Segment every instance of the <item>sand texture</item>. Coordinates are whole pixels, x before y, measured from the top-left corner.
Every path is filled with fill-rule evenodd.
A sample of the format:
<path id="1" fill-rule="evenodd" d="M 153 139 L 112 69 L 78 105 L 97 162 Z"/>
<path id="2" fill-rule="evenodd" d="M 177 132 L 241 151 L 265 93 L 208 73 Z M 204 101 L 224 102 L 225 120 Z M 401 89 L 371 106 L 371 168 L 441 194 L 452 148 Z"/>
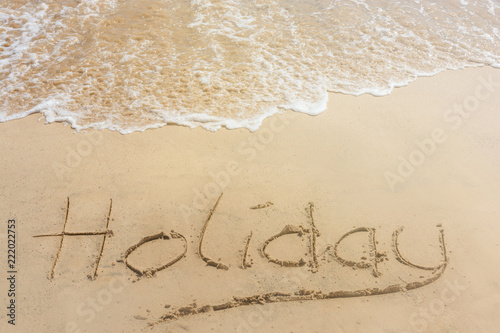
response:
<path id="1" fill-rule="evenodd" d="M 15 224 L 15 327 L 4 313 L 0 332 L 440 332 L 495 332 L 500 324 L 500 267 L 498 263 L 500 224 L 500 70 L 487 67 L 440 73 L 434 77 L 422 78 L 384 97 L 331 94 L 327 112 L 315 117 L 289 112 L 266 119 L 259 131 L 223 130 L 217 132 L 174 126 L 125 135 L 109 131 L 77 132 L 62 124 L 44 125 L 38 114 L 0 125 L 0 204 L 2 263 L 0 290 L 3 312 L 9 314 L 8 247 L 9 225 Z"/>

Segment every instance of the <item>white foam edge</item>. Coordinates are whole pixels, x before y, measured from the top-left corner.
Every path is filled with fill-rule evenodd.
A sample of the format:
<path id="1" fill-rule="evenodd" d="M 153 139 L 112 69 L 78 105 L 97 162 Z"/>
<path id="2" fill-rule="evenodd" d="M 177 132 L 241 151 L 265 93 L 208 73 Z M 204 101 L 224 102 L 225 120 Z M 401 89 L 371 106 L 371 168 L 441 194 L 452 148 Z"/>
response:
<path id="1" fill-rule="evenodd" d="M 328 94 L 325 90 L 318 102 L 311 103 L 299 100 L 291 102 L 287 104 L 268 108 L 265 112 L 248 119 L 235 119 L 224 117 L 213 116 L 200 113 L 195 113 L 183 115 L 165 115 L 161 122 L 140 126 L 131 127 L 124 129 L 118 124 L 114 124 L 111 119 L 96 123 L 92 123 L 87 125 L 79 125 L 77 117 L 73 114 L 63 110 L 68 98 L 59 99 L 55 98 L 46 99 L 31 109 L 25 112 L 8 116 L 0 116 L 0 123 L 23 118 L 32 114 L 41 113 L 45 118 L 45 124 L 60 122 L 68 124 L 76 131 L 81 131 L 89 129 L 101 130 L 106 129 L 119 132 L 122 134 L 129 134 L 135 132 L 142 132 L 149 129 L 159 128 L 169 124 L 173 124 L 192 128 L 200 127 L 213 132 L 220 130 L 222 128 L 230 129 L 246 128 L 251 132 L 257 131 L 261 126 L 264 120 L 278 113 L 282 113 L 281 109 L 286 109 L 311 115 L 318 115 L 326 110 L 328 98 Z"/>
<path id="2" fill-rule="evenodd" d="M 333 90 L 325 90 L 318 101 L 313 103 L 300 100 L 291 101 L 287 104 L 271 107 L 262 114 L 256 116 L 249 119 L 234 119 L 214 116 L 198 113 L 183 115 L 165 115 L 161 122 L 141 126 L 131 127 L 124 129 L 118 124 L 114 124 L 111 119 L 101 122 L 84 125 L 78 125 L 78 119 L 70 115 L 57 115 L 56 109 L 64 109 L 65 100 L 52 99 L 48 99 L 29 110 L 25 112 L 8 116 L 0 116 L 0 122 L 4 122 L 20 119 L 35 113 L 41 113 L 45 118 L 45 124 L 57 122 L 67 123 L 76 131 L 80 131 L 90 129 L 101 130 L 106 129 L 118 132 L 122 134 L 129 134 L 135 132 L 142 132 L 146 130 L 160 128 L 166 125 L 173 124 L 192 128 L 201 127 L 214 133 L 222 128 L 231 129 L 246 128 L 253 133 L 259 129 L 265 119 L 272 116 L 277 113 L 281 114 L 283 110 L 289 110 L 314 116 L 323 113 L 327 108 L 328 96 L 328 92 L 341 93 L 357 96 L 364 94 L 370 94 L 374 96 L 382 96 L 389 95 L 396 88 L 405 86 L 421 77 L 430 77 L 446 70 L 452 70 L 463 69 L 469 67 L 481 67 L 487 65 L 496 68 L 500 68 L 500 63 L 491 62 L 487 64 L 475 63 L 455 68 L 448 67 L 438 69 L 430 73 L 419 73 L 403 82 L 392 82 L 387 89 L 361 89 L 355 92 L 349 91 L 343 91 L 339 89 Z"/>
<path id="3" fill-rule="evenodd" d="M 500 63 L 495 63 L 490 58 L 487 62 L 481 63 L 469 63 L 462 66 L 458 66 L 454 67 L 450 66 L 438 68 L 431 72 L 420 72 L 416 73 L 410 77 L 403 81 L 398 82 L 394 81 L 389 83 L 387 87 L 383 89 L 375 88 L 365 88 L 359 89 L 355 91 L 342 89 L 328 89 L 328 92 L 345 94 L 347 95 L 360 96 L 364 94 L 368 94 L 372 95 L 376 97 L 381 97 L 386 96 L 391 94 L 395 88 L 399 88 L 408 86 L 411 83 L 422 77 L 431 77 L 448 70 L 462 70 L 468 68 L 476 68 L 480 67 L 489 66 L 496 68 L 500 68 Z"/>

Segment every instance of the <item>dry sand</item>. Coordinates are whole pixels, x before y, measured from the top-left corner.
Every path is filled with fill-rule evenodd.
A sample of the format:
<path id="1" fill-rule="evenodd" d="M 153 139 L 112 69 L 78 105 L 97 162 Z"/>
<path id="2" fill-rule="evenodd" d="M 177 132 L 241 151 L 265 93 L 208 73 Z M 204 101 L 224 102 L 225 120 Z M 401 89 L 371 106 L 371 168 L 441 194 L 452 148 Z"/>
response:
<path id="1" fill-rule="evenodd" d="M 7 324 L 8 316 L 2 315 L 1 332 L 221 332 L 495 332 L 500 322 L 499 243 L 500 221 L 500 69 L 481 68 L 447 72 L 421 79 L 384 97 L 331 94 L 328 110 L 317 118 L 290 112 L 267 119 L 259 131 L 223 130 L 216 133 L 174 126 L 124 136 L 110 131 L 76 133 L 61 124 L 44 125 L 37 115 L 0 125 L 0 203 L 2 263 L 1 296 L 3 312 L 8 314 L 7 220 L 16 219 L 16 327 Z M 162 232 L 165 236 L 133 248 L 142 238 Z M 66 234 L 61 244 L 61 236 L 38 237 L 34 235 L 61 233 L 64 225 Z M 174 262 L 163 270 L 144 272 L 149 268 L 158 268 Z M 399 252 L 395 251 L 394 237 L 399 234 Z M 203 231 L 202 258 L 199 253 L 200 236 Z M 274 238 L 288 225 L 288 234 Z M 70 235 L 96 231 L 98 235 Z M 443 234 L 445 248 L 439 246 Z"/>

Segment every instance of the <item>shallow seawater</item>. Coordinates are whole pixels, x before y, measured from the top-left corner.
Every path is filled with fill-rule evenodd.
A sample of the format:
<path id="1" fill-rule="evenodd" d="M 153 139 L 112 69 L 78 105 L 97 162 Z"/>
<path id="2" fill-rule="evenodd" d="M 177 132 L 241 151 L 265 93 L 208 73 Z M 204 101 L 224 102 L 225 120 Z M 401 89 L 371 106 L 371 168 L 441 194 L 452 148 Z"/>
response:
<path id="1" fill-rule="evenodd" d="M 328 91 L 357 95 L 368 93 L 375 95 L 389 94 L 394 87 L 405 85 L 419 76 L 432 75 L 443 70 L 485 65 L 500 66 L 500 2 L 496 0 L 393 1 L 383 0 L 253 0 L 175 0 L 47 0 L 0 0 L 0 121 L 17 119 L 40 111 L 49 122 L 67 121 L 76 129 L 105 128 L 127 133 L 172 123 L 209 129 L 246 127 L 256 131 L 264 118 L 285 109 L 314 114 L 325 111 Z"/>

